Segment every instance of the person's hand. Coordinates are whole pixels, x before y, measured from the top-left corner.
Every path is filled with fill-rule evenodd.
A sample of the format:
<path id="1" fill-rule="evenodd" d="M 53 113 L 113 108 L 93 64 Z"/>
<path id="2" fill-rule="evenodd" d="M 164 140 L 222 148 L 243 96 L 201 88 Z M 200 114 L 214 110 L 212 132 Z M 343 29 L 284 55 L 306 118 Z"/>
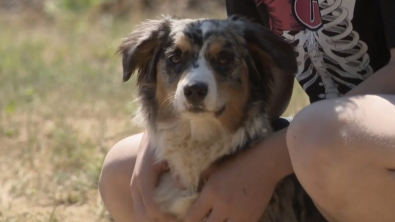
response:
<path id="1" fill-rule="evenodd" d="M 201 193 L 198 198 L 185 217 L 184 222 L 200 222 L 206 218 L 205 222 L 257 222 L 263 214 L 266 207 L 270 200 L 275 188 L 277 182 L 285 176 L 292 172 L 292 169 L 287 149 L 285 143 L 285 132 L 282 132 L 270 138 L 260 142 L 255 148 L 247 150 L 246 152 L 239 154 L 235 157 L 224 162 L 215 169 L 209 177 L 203 188 Z"/>
<path id="2" fill-rule="evenodd" d="M 165 222 L 176 221 L 175 218 L 170 215 L 165 214 L 161 212 L 160 208 L 154 200 L 155 189 L 158 183 L 159 175 L 163 172 L 168 170 L 167 164 L 162 162 L 157 163 L 155 160 L 155 156 L 153 150 L 149 148 L 148 139 L 145 132 L 139 148 L 139 152 L 137 158 L 130 185 L 133 202 L 134 206 L 133 207 L 136 221 L 141 222 Z"/>

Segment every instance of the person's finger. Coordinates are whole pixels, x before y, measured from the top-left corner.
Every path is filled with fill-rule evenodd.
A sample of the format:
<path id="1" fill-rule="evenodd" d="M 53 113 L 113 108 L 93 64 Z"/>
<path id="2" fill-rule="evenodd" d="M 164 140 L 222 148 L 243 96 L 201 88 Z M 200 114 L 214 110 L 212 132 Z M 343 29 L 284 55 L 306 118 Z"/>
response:
<path id="1" fill-rule="evenodd" d="M 146 221 L 146 212 L 141 196 L 138 192 L 134 192 L 132 196 L 133 203 L 133 207 L 135 218 L 136 216 L 137 221 Z"/>
<path id="2" fill-rule="evenodd" d="M 212 166 L 202 172 L 200 176 L 200 179 L 203 180 L 208 180 L 208 179 L 215 170 L 218 167 L 214 166 Z"/>
<path id="3" fill-rule="evenodd" d="M 250 221 L 248 220 L 242 220 L 233 218 L 231 219 L 227 219 L 223 221 L 226 222 L 235 222 L 246 221 Z"/>
<path id="4" fill-rule="evenodd" d="M 177 222 L 177 220 L 174 216 L 167 214 L 162 213 L 160 216 L 159 220 L 162 222 Z"/>
<path id="5" fill-rule="evenodd" d="M 184 222 L 200 222 L 210 213 L 211 209 L 211 205 L 209 202 L 208 197 L 203 194 L 205 193 L 202 193 L 198 198 L 196 201 L 187 212 L 186 216 L 185 217 Z"/>
<path id="6" fill-rule="evenodd" d="M 208 180 L 211 175 L 218 167 L 217 165 L 213 165 L 211 166 L 207 169 L 203 171 L 200 175 L 198 187 L 198 191 L 200 192 L 203 188 L 205 184 Z"/>
<path id="7" fill-rule="evenodd" d="M 182 182 L 179 174 L 176 173 L 172 170 L 170 170 L 170 173 L 173 180 L 178 189 L 184 190 L 185 188 L 186 190 L 186 187 Z"/>
<path id="8" fill-rule="evenodd" d="M 151 191 L 145 190 L 142 196 L 143 201 L 146 211 L 150 218 L 151 217 L 157 218 L 161 221 L 166 221 L 165 218 L 168 216 L 161 212 L 159 205 L 155 202 L 154 197 L 154 196 Z M 175 218 L 170 218 L 167 221 L 170 221 L 170 219 L 174 219 Z"/>
<path id="9" fill-rule="evenodd" d="M 206 220 L 203 221 L 206 222 L 219 222 L 230 221 L 227 218 L 228 215 L 225 213 L 229 213 L 227 212 L 222 210 L 214 209 L 208 216 Z"/>
<path id="10" fill-rule="evenodd" d="M 136 183 L 136 187 L 132 187 L 133 192 L 132 197 L 136 195 L 136 200 L 133 200 L 134 204 L 139 211 L 138 214 L 140 218 L 142 218 L 141 222 L 142 221 L 146 221 L 147 220 L 159 222 L 159 221 L 164 222 L 169 222 L 176 221 L 176 220 L 173 216 L 166 214 L 162 213 L 158 204 L 154 201 L 154 197 L 153 196 L 151 197 L 149 191 L 148 193 L 146 189 L 142 190 L 140 186 Z"/>
<path id="11" fill-rule="evenodd" d="M 158 174 L 169 170 L 169 166 L 167 161 L 161 160 L 163 161 L 158 161 L 154 162 L 153 167 L 154 169 Z"/>
<path id="12" fill-rule="evenodd" d="M 159 206 L 155 201 L 155 192 L 157 181 L 157 177 L 156 179 L 153 175 L 152 177 L 145 178 L 140 180 L 140 187 L 142 199 L 143 203 L 144 203 L 145 209 L 149 217 L 153 217 L 158 219 L 159 221 L 168 222 L 172 221 L 176 221 L 176 220 L 173 216 L 166 214 L 162 212 Z"/>
<path id="13" fill-rule="evenodd" d="M 151 218 L 155 218 L 157 213 L 155 211 L 155 206 L 151 206 L 149 203 L 148 199 L 152 198 L 153 199 L 150 194 L 152 189 L 154 189 L 154 185 L 150 184 L 155 182 L 155 178 L 153 174 L 151 173 L 144 174 L 144 172 L 135 172 L 132 176 L 131 183 L 130 185 L 132 194 L 132 198 L 134 198 L 134 204 L 142 210 L 143 208 L 143 211 L 139 212 L 139 214 L 143 214 L 147 217 Z M 136 198 L 133 197 L 136 196 Z"/>

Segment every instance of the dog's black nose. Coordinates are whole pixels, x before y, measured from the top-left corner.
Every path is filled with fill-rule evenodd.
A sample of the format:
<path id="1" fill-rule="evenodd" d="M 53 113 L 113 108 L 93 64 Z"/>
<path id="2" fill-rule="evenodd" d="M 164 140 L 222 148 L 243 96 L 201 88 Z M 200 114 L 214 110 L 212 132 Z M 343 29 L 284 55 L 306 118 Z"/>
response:
<path id="1" fill-rule="evenodd" d="M 201 102 L 206 96 L 208 92 L 208 88 L 207 84 L 200 82 L 193 82 L 195 83 L 190 83 L 185 86 L 184 89 L 184 94 L 187 100 L 193 104 Z"/>

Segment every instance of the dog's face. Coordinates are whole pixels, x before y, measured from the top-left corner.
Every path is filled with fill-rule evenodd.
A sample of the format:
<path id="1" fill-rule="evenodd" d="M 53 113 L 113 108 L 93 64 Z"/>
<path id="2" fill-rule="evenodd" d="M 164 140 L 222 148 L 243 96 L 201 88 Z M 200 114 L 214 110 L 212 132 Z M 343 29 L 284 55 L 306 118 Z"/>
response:
<path id="1" fill-rule="evenodd" d="M 159 106 L 163 106 L 158 110 L 164 110 L 158 114 L 168 115 L 170 113 L 184 118 L 195 119 L 214 117 L 219 119 L 222 123 L 239 122 L 237 121 L 231 121 L 233 115 L 234 120 L 241 116 L 248 99 L 250 93 L 249 86 L 249 77 L 248 68 L 245 59 L 247 52 L 238 38 L 236 28 L 220 22 L 216 23 L 209 21 L 189 22 L 185 23 L 176 20 L 172 22 L 174 27 L 170 32 L 168 45 L 164 47 L 163 53 L 160 57 L 157 68 L 157 89 L 156 96 Z"/>
<path id="2" fill-rule="evenodd" d="M 272 76 L 272 67 L 278 67 L 290 72 L 295 72 L 296 66 L 292 47 L 264 28 L 243 19 L 233 18 L 226 20 L 178 20 L 166 18 L 162 20 L 150 21 L 134 32 L 123 42 L 119 50 L 123 54 L 124 82 L 129 79 L 135 69 L 139 70 L 138 84 L 139 88 L 139 94 L 151 121 L 158 122 L 171 120 L 179 118 L 194 120 L 214 118 L 231 131 L 235 130 L 244 119 L 261 112 L 265 112 L 265 104 L 269 99 Z"/>

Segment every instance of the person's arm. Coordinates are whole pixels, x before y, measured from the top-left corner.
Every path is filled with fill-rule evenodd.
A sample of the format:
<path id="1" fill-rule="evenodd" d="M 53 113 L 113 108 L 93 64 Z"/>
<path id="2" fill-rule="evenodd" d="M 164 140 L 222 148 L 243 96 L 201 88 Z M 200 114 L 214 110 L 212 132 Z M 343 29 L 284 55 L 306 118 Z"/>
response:
<path id="1" fill-rule="evenodd" d="M 199 222 L 211 211 L 208 221 L 212 222 L 223 221 L 230 219 L 229 221 L 257 221 L 263 212 L 269 201 L 277 183 L 282 179 L 293 172 L 293 168 L 291 162 L 286 141 L 287 128 L 286 128 L 266 138 L 258 143 L 252 148 L 231 159 L 217 169 L 213 172 L 199 197 L 188 213 L 185 221 L 190 222 Z M 395 94 L 395 49 L 391 50 L 392 58 L 388 65 L 384 67 L 364 82 L 349 92 L 346 96 L 369 94 Z"/>
<path id="2" fill-rule="evenodd" d="M 392 0 L 379 0 L 381 13 L 384 26 L 387 47 L 391 50 L 391 58 L 388 64 L 379 70 L 366 80 L 356 87 L 348 92 L 345 96 L 351 96 L 367 94 L 395 94 L 395 2 Z"/>
<path id="3" fill-rule="evenodd" d="M 366 80 L 356 87 L 348 92 L 345 96 L 351 96 L 367 94 L 395 94 L 395 2 L 392 0 L 379 0 L 381 14 L 384 27 L 385 34 L 387 47 L 390 49 L 391 54 L 391 58 L 388 64 L 379 70 Z"/>
<path id="4" fill-rule="evenodd" d="M 188 222 L 199 222 L 211 211 L 208 221 L 212 222 L 223 221 L 257 221 L 261 215 L 271 197 L 276 184 L 282 179 L 293 172 L 293 168 L 291 162 L 286 141 L 287 128 L 266 138 L 258 143 L 252 148 L 231 159 L 214 171 L 196 202 L 189 211 L 185 220 Z M 395 50 L 391 49 L 391 61 L 384 67 L 345 95 L 349 96 L 367 94 L 395 94 Z M 238 15 L 238 10 L 245 10 L 247 6 L 255 2 L 247 0 L 244 8 L 237 9 L 237 5 L 230 12 Z M 386 25 L 386 31 L 388 34 L 392 30 L 391 24 L 395 22 Z M 236 4 L 244 0 L 227 0 L 227 7 L 229 2 Z M 380 0 L 386 3 L 394 5 L 391 0 Z M 388 40 L 391 45 L 395 38 Z M 390 48 L 394 47 L 389 45 Z"/>
<path id="5" fill-rule="evenodd" d="M 286 143 L 286 133 L 287 129 L 284 129 L 256 144 L 253 149 L 247 150 L 247 152 L 253 162 L 257 162 L 258 167 L 261 169 L 268 167 L 272 170 L 274 179 L 278 181 L 293 172 L 292 166 L 290 160 Z M 350 96 L 370 94 L 395 94 L 395 47 L 391 51 L 391 58 L 388 64 L 374 74 L 369 78 L 344 95 L 346 96 Z"/>
<path id="6" fill-rule="evenodd" d="M 282 130 L 261 141 L 255 146 L 220 165 L 210 176 L 197 200 L 188 212 L 184 222 L 200 222 L 209 214 L 208 222 L 231 221 L 258 221 L 270 200 L 278 181 L 293 172 L 292 166 L 290 161 L 285 137 L 286 135 L 286 130 Z"/>
<path id="7" fill-rule="evenodd" d="M 156 162 L 155 157 L 154 150 L 150 148 L 148 136 L 148 132 L 145 132 L 141 141 L 138 152 L 136 161 L 131 180 L 130 186 L 133 203 L 133 209 L 135 213 L 135 218 L 131 218 L 129 219 L 141 222 L 161 222 L 176 221 L 174 217 L 166 214 L 162 212 L 159 205 L 154 200 L 155 189 L 159 180 L 159 175 L 168 169 L 166 163 L 162 162 Z"/>
<path id="8" fill-rule="evenodd" d="M 388 64 L 379 70 L 374 74 L 366 80 L 353 89 L 344 95 L 347 96 L 352 96 L 368 94 L 395 94 L 395 48 L 391 48 L 391 58 Z"/>

